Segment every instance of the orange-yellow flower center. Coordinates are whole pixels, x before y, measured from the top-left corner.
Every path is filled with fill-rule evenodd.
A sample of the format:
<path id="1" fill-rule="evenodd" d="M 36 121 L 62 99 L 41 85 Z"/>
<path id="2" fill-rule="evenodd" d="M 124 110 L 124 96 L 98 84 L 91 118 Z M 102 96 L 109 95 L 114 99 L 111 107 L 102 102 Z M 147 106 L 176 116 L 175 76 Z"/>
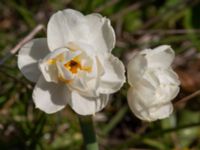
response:
<path id="1" fill-rule="evenodd" d="M 80 56 L 78 56 L 74 58 L 70 61 L 65 64 L 64 65 L 66 69 L 67 69 L 74 74 L 75 74 L 79 71 L 77 70 L 82 70 L 87 72 L 91 72 L 91 67 L 89 66 L 82 66 L 80 60 Z"/>
<path id="2" fill-rule="evenodd" d="M 81 60 L 80 56 L 81 55 L 77 56 L 68 62 L 64 64 L 64 67 L 72 73 L 75 74 L 79 71 L 77 70 L 82 70 L 87 72 L 91 72 L 92 69 L 91 66 L 85 66 L 81 65 L 81 61 L 79 60 Z M 63 62 L 64 60 L 64 58 L 62 54 L 61 54 L 56 57 L 48 60 L 48 63 L 49 65 L 56 64 L 56 60 L 57 61 Z"/>
<path id="3" fill-rule="evenodd" d="M 74 74 L 75 74 L 79 71 L 77 70 L 81 70 L 81 68 L 82 68 L 80 63 L 74 60 L 69 61 L 68 63 L 64 64 L 65 68 L 66 68 L 71 72 Z"/>

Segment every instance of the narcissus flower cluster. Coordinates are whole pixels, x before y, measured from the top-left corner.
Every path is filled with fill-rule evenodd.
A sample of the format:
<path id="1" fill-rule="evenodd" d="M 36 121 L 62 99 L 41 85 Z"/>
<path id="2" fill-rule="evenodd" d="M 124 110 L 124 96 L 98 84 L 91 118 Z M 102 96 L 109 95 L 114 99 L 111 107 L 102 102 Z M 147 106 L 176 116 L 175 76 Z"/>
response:
<path id="1" fill-rule="evenodd" d="M 69 9 L 56 12 L 49 20 L 47 28 L 47 38 L 40 38 L 31 40 L 20 49 L 18 57 L 18 67 L 27 79 L 36 83 L 34 88 L 32 97 L 36 107 L 47 113 L 54 113 L 62 109 L 68 104 L 75 112 L 81 115 L 91 115 L 103 109 L 109 101 L 109 95 L 116 92 L 121 88 L 125 81 L 125 68 L 123 64 L 118 58 L 111 54 L 116 42 L 114 31 L 110 23 L 110 20 L 95 13 L 84 16 L 83 14 L 75 10 Z M 170 66 L 174 58 L 174 52 L 170 46 L 165 45 L 152 49 L 147 49 L 137 53 L 133 59 L 129 63 L 127 68 L 128 80 L 131 87 L 128 91 L 128 104 L 136 116 L 143 120 L 152 121 L 168 117 L 172 112 L 173 108 L 171 101 L 179 91 L 179 78 Z"/>

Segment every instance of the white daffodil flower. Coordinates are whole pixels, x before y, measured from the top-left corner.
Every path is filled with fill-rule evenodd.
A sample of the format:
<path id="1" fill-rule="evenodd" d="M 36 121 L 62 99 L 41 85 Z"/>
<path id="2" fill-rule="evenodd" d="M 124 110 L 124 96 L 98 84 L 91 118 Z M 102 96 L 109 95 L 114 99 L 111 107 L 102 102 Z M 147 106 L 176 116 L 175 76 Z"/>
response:
<path id="1" fill-rule="evenodd" d="M 99 111 L 105 107 L 108 102 L 109 94 L 113 93 L 119 90 L 125 81 L 125 71 L 124 66 L 120 60 L 111 54 L 111 52 L 115 45 L 115 34 L 109 19 L 103 17 L 99 14 L 90 14 L 85 16 L 79 12 L 71 9 L 67 9 L 62 11 L 59 11 L 50 18 L 47 29 L 47 38 L 40 38 L 32 40 L 23 46 L 19 52 L 18 59 L 18 66 L 26 78 L 34 82 L 37 82 L 33 92 L 33 99 L 36 107 L 47 113 L 53 113 L 63 109 L 68 103 L 75 112 L 81 115 L 89 115 Z"/>
<path id="2" fill-rule="evenodd" d="M 171 101 L 178 94 L 180 82 L 176 73 L 172 70 L 171 66 L 170 66 L 175 56 L 174 52 L 170 46 L 164 45 L 158 47 L 154 49 L 147 49 L 140 52 L 135 55 L 133 59 L 129 63 L 127 68 L 128 76 L 128 81 L 131 87 L 128 91 L 128 103 L 131 109 L 136 116 L 142 120 L 151 121 L 168 117 L 173 111 L 173 107 Z"/>

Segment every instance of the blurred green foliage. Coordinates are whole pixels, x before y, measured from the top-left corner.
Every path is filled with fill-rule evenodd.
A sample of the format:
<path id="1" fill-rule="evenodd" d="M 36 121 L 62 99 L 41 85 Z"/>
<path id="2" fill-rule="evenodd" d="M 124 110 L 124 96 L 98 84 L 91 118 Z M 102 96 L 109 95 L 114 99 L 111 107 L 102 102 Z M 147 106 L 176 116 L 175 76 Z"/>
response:
<path id="1" fill-rule="evenodd" d="M 175 49 L 177 54 L 182 54 L 191 49 L 200 50 L 200 18 L 200 4 L 199 0 L 141 0 L 59 0 L 36 0 L 32 1 L 26 0 L 0 0 L 0 50 L 0 62 L 8 54 L 9 50 L 13 47 L 38 24 L 42 24 L 46 25 L 50 16 L 57 11 L 62 9 L 69 8 L 77 9 L 85 14 L 96 12 L 100 13 L 111 19 L 111 22 L 115 30 L 117 37 L 117 46 L 112 52 L 126 63 L 129 56 L 135 51 L 149 47 L 154 47 L 161 44 L 169 44 Z M 34 85 L 25 79 L 17 68 L 17 54 L 8 59 L 4 64 L 0 64 L 0 149 L 18 150 L 29 149 L 44 150 L 48 149 L 59 150 L 65 149 L 74 150 L 82 149 L 82 137 L 76 115 L 69 107 L 60 112 L 52 115 L 47 115 L 36 109 L 31 99 L 32 90 Z M 137 119 L 130 111 L 127 107 L 126 96 L 127 84 L 124 88 L 119 92 L 111 96 L 111 101 L 107 107 L 101 112 L 96 115 L 96 128 L 101 149 L 104 150 L 127 150 L 133 148 L 142 148 L 156 150 L 200 150 L 200 109 L 193 109 L 193 107 L 200 108 L 200 101 L 199 97 L 189 101 L 190 105 L 185 105 L 177 109 L 171 117 L 167 119 L 150 123 L 143 122 Z M 177 99 L 190 93 L 182 90 Z M 46 32 L 40 32 L 36 37 L 46 37 Z"/>

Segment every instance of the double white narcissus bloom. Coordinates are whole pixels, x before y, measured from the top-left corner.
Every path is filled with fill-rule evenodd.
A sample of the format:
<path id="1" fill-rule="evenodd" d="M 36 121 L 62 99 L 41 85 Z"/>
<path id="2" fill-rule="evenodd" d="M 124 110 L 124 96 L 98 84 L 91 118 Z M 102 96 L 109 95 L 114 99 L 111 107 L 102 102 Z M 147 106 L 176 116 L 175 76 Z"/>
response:
<path id="1" fill-rule="evenodd" d="M 115 44 L 115 35 L 109 19 L 103 17 L 99 14 L 90 14 L 85 16 L 79 12 L 71 9 L 67 9 L 62 11 L 59 11 L 50 18 L 47 29 L 47 39 L 45 38 L 34 39 L 23 46 L 19 52 L 18 59 L 18 66 L 26 78 L 34 82 L 37 82 L 33 92 L 33 99 L 36 107 L 47 113 L 53 113 L 63 109 L 68 103 L 76 113 L 83 115 L 89 115 L 99 111 L 105 107 L 108 101 L 109 94 L 113 93 L 119 90 L 125 81 L 125 77 L 124 75 L 125 71 L 124 66 L 120 60 L 112 55 L 111 52 Z"/>
<path id="2" fill-rule="evenodd" d="M 128 102 L 131 109 L 136 116 L 142 120 L 151 121 L 168 117 L 173 111 L 173 107 L 171 101 L 178 94 L 180 82 L 176 73 L 172 70 L 171 66 L 170 66 L 175 56 L 174 52 L 170 46 L 164 45 L 158 47 L 154 49 L 147 49 L 137 53 L 134 57 L 129 63 L 127 68 L 128 72 L 128 81 L 131 87 L 128 91 Z"/>

